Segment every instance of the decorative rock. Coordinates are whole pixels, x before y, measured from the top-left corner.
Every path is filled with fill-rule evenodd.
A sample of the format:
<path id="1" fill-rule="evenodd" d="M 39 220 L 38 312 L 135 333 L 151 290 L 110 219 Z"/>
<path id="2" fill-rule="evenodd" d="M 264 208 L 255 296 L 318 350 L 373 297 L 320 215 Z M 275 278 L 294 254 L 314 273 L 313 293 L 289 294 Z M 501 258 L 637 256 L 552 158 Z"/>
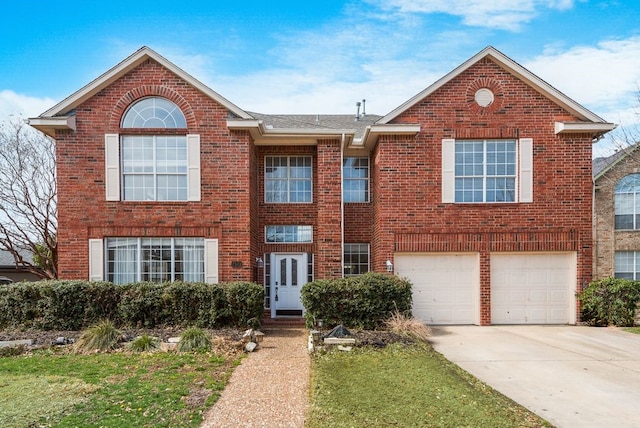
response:
<path id="1" fill-rule="evenodd" d="M 172 338 L 168 338 L 168 343 L 171 343 L 176 344 L 180 342 L 180 337 L 170 337 Z"/>
<path id="2" fill-rule="evenodd" d="M 163 342 L 161 343 L 160 344 L 160 350 L 165 351 L 177 351 L 177 343 L 169 343 Z"/>
<path id="3" fill-rule="evenodd" d="M 327 337 L 323 340 L 325 344 L 340 345 L 345 344 L 355 344 L 355 338 L 341 338 Z"/>
<path id="4" fill-rule="evenodd" d="M 349 352 L 353 349 L 352 348 L 351 346 L 346 346 L 338 345 L 337 349 L 341 351 Z"/>
<path id="5" fill-rule="evenodd" d="M 250 342 L 245 345 L 245 350 L 248 352 L 252 352 L 256 349 L 257 345 L 258 344 L 254 342 Z"/>
<path id="6" fill-rule="evenodd" d="M 23 340 L 22 340 L 0 341 L 0 347 L 10 347 L 22 345 L 31 346 L 35 342 L 31 339 L 25 339 Z"/>

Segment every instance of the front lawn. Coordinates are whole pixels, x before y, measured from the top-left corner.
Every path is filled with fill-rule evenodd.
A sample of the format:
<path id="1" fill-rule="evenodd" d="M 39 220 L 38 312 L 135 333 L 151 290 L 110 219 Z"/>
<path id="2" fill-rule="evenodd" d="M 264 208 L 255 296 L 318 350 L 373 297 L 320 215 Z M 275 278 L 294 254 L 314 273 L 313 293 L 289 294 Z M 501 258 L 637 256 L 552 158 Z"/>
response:
<path id="1" fill-rule="evenodd" d="M 312 376 L 311 407 L 307 428 L 344 427 L 364 426 L 369 427 L 482 427 L 529 427 L 550 426 L 547 422 L 476 379 L 447 360 L 427 345 L 407 345 L 393 344 L 381 350 L 370 348 L 356 349 L 352 352 L 332 351 L 315 355 L 312 361 Z"/>
<path id="2" fill-rule="evenodd" d="M 196 427 L 200 425 L 205 411 L 217 400 L 239 359 L 230 357 L 221 357 L 211 353 L 177 353 L 173 352 L 141 353 L 121 352 L 100 354 L 82 355 L 50 350 L 41 350 L 25 355 L 0 358 L 0 426 L 7 428 L 32 426 L 47 427 Z"/>

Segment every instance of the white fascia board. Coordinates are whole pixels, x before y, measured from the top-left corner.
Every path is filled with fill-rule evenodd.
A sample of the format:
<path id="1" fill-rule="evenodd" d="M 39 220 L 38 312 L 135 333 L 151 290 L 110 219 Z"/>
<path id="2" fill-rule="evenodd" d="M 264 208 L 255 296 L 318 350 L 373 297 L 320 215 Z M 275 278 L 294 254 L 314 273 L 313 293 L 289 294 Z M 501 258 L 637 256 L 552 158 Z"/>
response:
<path id="1" fill-rule="evenodd" d="M 374 124 L 366 128 L 362 138 L 354 139 L 353 143 L 350 146 L 350 148 L 365 148 L 370 149 L 374 147 L 380 135 L 417 135 L 420 131 L 421 128 L 419 124 Z"/>
<path id="2" fill-rule="evenodd" d="M 145 46 L 140 49 L 118 64 L 82 88 L 66 98 L 56 105 L 39 116 L 40 117 L 51 117 L 64 114 L 75 108 L 112 83 L 148 59 L 152 59 L 175 74 L 206 95 L 225 107 L 238 117 L 250 119 L 251 117 L 248 113 L 236 106 L 192 76 L 151 49 Z"/>
<path id="3" fill-rule="evenodd" d="M 477 54 L 425 89 L 386 115 L 377 122 L 382 124 L 387 123 L 440 88 L 441 87 L 474 65 L 483 58 L 488 57 L 515 76 L 519 78 L 539 92 L 549 98 L 557 104 L 561 106 L 574 115 L 586 121 L 590 121 L 604 124 L 605 120 L 600 117 L 579 104 L 538 77 L 510 58 L 491 46 L 488 46 Z"/>
<path id="4" fill-rule="evenodd" d="M 329 129 L 307 128 L 270 128 L 266 126 L 262 120 L 257 120 L 227 119 L 227 128 L 234 130 L 248 130 L 253 138 L 255 144 L 259 145 L 300 144 L 307 144 L 316 145 L 318 139 L 329 138 L 338 138 L 342 140 L 344 134 L 346 141 L 352 141 L 355 130 L 351 129 Z"/>
<path id="5" fill-rule="evenodd" d="M 614 129 L 617 125 L 610 123 L 577 122 L 555 122 L 555 134 L 580 133 L 593 133 L 602 134 L 610 131 Z"/>
<path id="6" fill-rule="evenodd" d="M 76 130 L 76 118 L 74 114 L 69 116 L 61 116 L 49 118 L 34 118 L 28 119 L 29 125 L 52 137 L 55 136 L 55 130 L 59 129 Z"/>

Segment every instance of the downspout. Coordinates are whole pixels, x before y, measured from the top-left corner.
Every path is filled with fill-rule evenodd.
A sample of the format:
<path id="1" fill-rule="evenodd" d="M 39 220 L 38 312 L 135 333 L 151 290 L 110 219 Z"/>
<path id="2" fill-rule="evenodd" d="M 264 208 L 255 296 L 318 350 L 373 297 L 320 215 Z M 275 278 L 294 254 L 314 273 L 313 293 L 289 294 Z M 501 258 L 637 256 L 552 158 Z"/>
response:
<path id="1" fill-rule="evenodd" d="M 343 182 L 344 178 L 343 176 L 344 154 L 344 146 L 346 141 L 346 137 L 345 133 L 341 133 L 341 137 L 340 152 L 341 156 L 340 161 L 340 174 L 341 180 L 340 180 L 341 218 L 341 267 L 340 265 L 341 273 L 341 277 L 344 277 L 344 236 L 345 232 L 344 219 L 344 207 Z"/>

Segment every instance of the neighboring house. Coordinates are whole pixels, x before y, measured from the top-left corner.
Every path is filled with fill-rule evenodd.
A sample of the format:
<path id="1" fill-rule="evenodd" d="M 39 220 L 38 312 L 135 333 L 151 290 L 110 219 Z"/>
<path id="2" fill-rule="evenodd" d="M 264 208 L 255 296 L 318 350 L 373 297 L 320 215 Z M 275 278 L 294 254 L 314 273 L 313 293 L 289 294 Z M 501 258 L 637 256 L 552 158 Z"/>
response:
<path id="1" fill-rule="evenodd" d="M 601 279 L 615 276 L 621 278 L 640 280 L 640 145 L 636 144 L 619 150 L 614 154 L 606 158 L 598 158 L 593 160 L 594 197 L 594 245 L 595 251 L 593 279 Z"/>
<path id="2" fill-rule="evenodd" d="M 0 284 L 7 281 L 2 278 L 7 278 L 14 282 L 25 281 L 37 281 L 41 279 L 36 275 L 27 271 L 23 268 L 17 267 L 13 256 L 9 251 L 0 250 Z M 25 253 L 22 257 L 28 257 L 30 261 L 30 256 Z"/>
<path id="3" fill-rule="evenodd" d="M 578 311 L 574 292 L 592 279 L 592 141 L 614 127 L 490 46 L 387 115 L 269 115 L 246 112 L 145 46 L 86 86 L 31 121 L 31 125 L 56 138 L 58 155 L 59 277 L 124 282 L 143 280 L 227 281 L 254 280 L 265 285 L 266 305 L 272 316 L 301 315 L 300 287 L 309 280 L 379 271 L 408 277 L 414 284 L 413 314 L 431 324 L 575 323 Z"/>

